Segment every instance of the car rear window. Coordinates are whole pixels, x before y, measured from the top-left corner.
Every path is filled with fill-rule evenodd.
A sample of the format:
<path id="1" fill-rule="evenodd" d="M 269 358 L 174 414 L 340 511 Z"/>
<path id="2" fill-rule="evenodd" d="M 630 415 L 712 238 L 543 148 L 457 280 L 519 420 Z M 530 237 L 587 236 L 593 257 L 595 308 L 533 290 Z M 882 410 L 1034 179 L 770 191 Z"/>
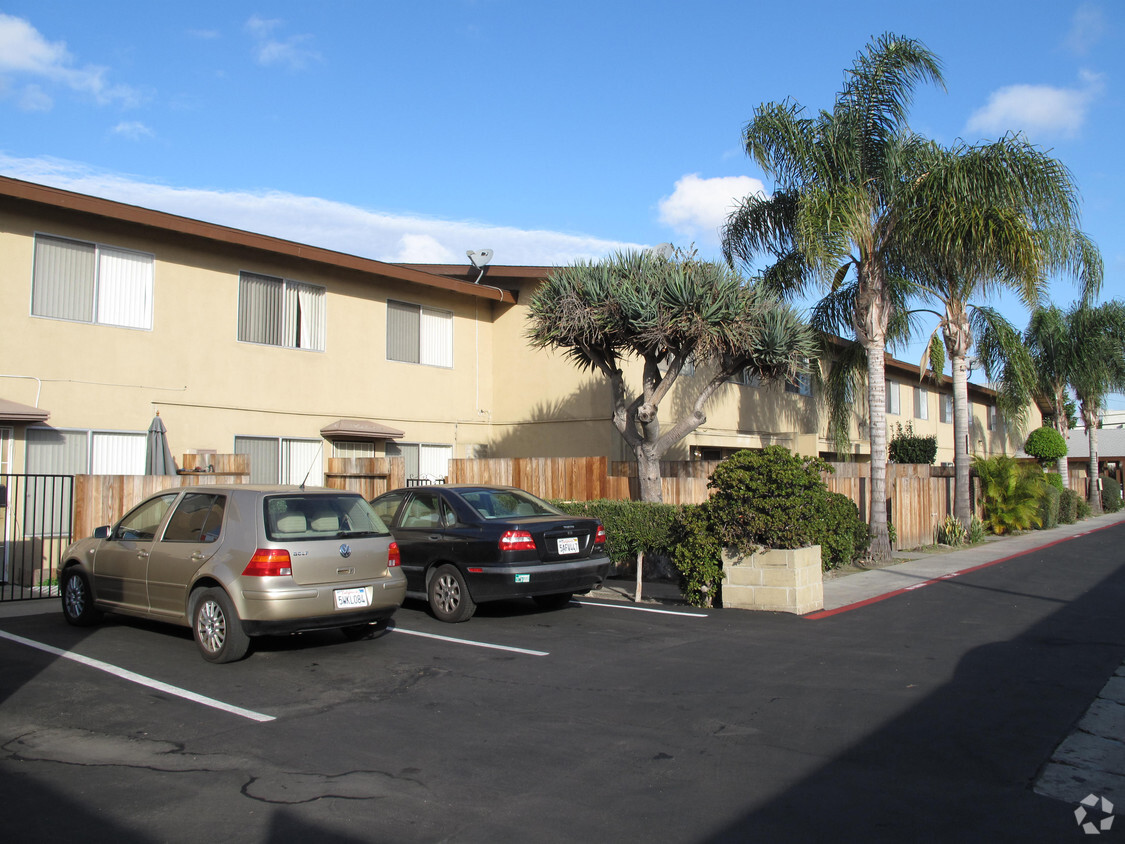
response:
<path id="1" fill-rule="evenodd" d="M 280 541 L 390 535 L 387 527 L 365 500 L 357 494 L 320 494 L 294 493 L 269 496 L 265 498 L 265 515 L 266 535 L 272 541 Z"/>
<path id="2" fill-rule="evenodd" d="M 507 519 L 524 516 L 557 516 L 565 514 L 542 500 L 522 490 L 514 489 L 481 489 L 463 491 L 462 496 L 484 519 Z"/>

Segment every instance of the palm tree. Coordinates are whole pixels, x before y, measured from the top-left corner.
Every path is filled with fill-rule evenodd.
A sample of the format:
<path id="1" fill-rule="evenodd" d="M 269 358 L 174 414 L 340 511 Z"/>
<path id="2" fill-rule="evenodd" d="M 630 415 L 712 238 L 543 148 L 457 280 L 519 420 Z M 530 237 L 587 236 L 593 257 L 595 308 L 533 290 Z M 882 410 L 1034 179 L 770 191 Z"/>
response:
<path id="1" fill-rule="evenodd" d="M 814 276 L 838 288 L 852 271 L 855 277 L 850 325 L 867 356 L 867 396 L 871 461 L 871 553 L 877 561 L 888 561 L 891 553 L 885 507 L 887 454 L 885 360 L 888 327 L 894 310 L 891 291 L 899 254 L 906 246 L 897 227 L 903 211 L 912 206 L 915 184 L 928 144 L 906 127 L 907 109 L 919 82 L 943 84 L 939 59 L 919 42 L 887 33 L 871 42 L 856 58 L 832 110 L 810 117 L 794 102 L 761 104 L 743 132 L 746 152 L 779 183 L 780 194 L 793 204 L 770 218 L 759 197 L 751 197 L 732 214 L 723 230 L 723 245 L 728 261 L 747 258 L 764 246 L 792 243 L 790 272 L 781 282 L 797 290 Z M 753 228 L 765 218 L 778 221 L 776 228 Z"/>
<path id="2" fill-rule="evenodd" d="M 1125 389 L 1125 303 L 1115 300 L 1099 306 L 1093 306 L 1083 302 L 1070 310 L 1067 315 L 1075 350 L 1073 357 L 1074 367 L 1070 376 L 1070 384 L 1076 395 L 1089 440 L 1088 498 L 1093 512 L 1102 512 L 1101 494 L 1098 478 L 1098 427 L 1099 414 L 1109 393 Z"/>
<path id="3" fill-rule="evenodd" d="M 1101 256 L 1090 240 L 1076 228 L 1079 201 L 1069 173 L 1062 164 L 1017 136 L 1008 136 L 996 142 L 975 147 L 931 148 L 933 158 L 922 181 L 929 184 L 900 225 L 904 233 L 913 231 L 919 249 L 904 258 L 909 262 L 921 260 L 910 277 L 919 295 L 940 307 L 938 328 L 951 363 L 954 411 L 955 515 L 967 528 L 971 519 L 968 380 L 970 355 L 976 337 L 982 340 L 980 358 L 989 379 L 1000 377 L 1003 367 L 1027 366 L 1027 357 L 1018 332 L 994 310 L 974 303 L 972 299 L 988 299 L 1005 290 L 1016 294 L 1030 310 L 1038 305 L 1049 271 L 1071 271 L 1082 281 L 1085 297 L 1095 294 L 1102 280 Z M 1001 409 L 1010 420 L 1023 417 L 1029 397 L 1001 393 Z"/>
<path id="4" fill-rule="evenodd" d="M 1069 419 L 1067 408 L 1070 374 L 1076 365 L 1073 359 L 1075 349 L 1066 313 L 1056 306 L 1050 305 L 1034 309 L 1022 339 L 1031 361 L 1030 378 L 1006 377 L 1000 380 L 1001 392 L 1018 396 L 1033 395 L 1052 407 L 1051 424 L 1065 439 L 1068 435 Z M 1056 467 L 1065 484 L 1069 485 L 1068 461 L 1064 455 L 1058 459 Z"/>

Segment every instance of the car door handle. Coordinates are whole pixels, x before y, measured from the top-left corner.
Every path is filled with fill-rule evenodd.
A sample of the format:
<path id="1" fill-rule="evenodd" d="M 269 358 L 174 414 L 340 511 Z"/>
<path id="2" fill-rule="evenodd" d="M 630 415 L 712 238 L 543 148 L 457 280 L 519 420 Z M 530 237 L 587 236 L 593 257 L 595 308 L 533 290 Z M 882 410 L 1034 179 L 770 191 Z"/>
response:
<path id="1" fill-rule="evenodd" d="M 149 557 L 149 552 L 146 550 L 137 550 L 137 558 L 143 559 Z"/>
<path id="2" fill-rule="evenodd" d="M 202 561 L 206 560 L 208 555 L 202 552 L 196 551 L 191 556 L 192 561 Z"/>
<path id="3" fill-rule="evenodd" d="M 443 536 L 439 534 L 432 534 L 428 536 L 428 540 L 434 541 L 439 540 L 443 538 Z"/>

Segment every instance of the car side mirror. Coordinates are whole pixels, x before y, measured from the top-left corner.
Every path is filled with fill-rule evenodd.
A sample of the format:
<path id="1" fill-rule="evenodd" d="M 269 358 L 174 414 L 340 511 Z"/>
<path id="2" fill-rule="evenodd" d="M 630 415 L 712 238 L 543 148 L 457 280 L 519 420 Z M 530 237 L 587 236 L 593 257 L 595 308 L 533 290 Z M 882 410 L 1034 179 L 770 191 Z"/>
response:
<path id="1" fill-rule="evenodd" d="M 108 539 L 110 532 L 110 526 L 105 525 L 94 528 L 93 538 L 98 539 Z"/>

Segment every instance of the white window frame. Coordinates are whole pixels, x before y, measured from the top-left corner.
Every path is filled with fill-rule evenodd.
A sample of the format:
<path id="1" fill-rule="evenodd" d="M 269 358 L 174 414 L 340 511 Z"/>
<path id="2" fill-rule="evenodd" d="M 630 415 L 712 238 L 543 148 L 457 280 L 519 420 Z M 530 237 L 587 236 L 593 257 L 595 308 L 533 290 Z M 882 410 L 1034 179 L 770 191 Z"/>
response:
<path id="1" fill-rule="evenodd" d="M 387 334 L 386 359 L 390 361 L 453 369 L 453 333 L 454 311 L 439 309 L 399 300 L 387 299 Z M 414 337 L 404 335 L 397 327 L 410 314 L 417 314 L 417 323 L 409 328 L 416 328 L 417 342 Z"/>
<path id="2" fill-rule="evenodd" d="M 85 440 L 84 466 L 64 467 L 54 474 L 143 475 L 147 445 L 147 432 L 122 430 L 51 428 L 43 426 L 30 426 L 25 431 L 25 466 L 32 473 L 34 461 L 30 452 L 34 444 L 32 434 L 36 431 L 49 431 L 61 434 L 81 435 Z"/>
<path id="3" fill-rule="evenodd" d="M 900 415 L 900 407 L 899 384 L 887 378 L 885 382 L 886 408 L 886 413 L 892 415 Z"/>
<path id="4" fill-rule="evenodd" d="M 251 271 L 240 271 L 239 276 L 236 337 L 239 342 L 318 352 L 325 352 L 327 320 L 327 287 Z M 256 313 L 250 312 L 254 305 L 250 288 L 253 283 L 266 287 L 278 286 L 280 294 L 280 313 L 276 315 L 277 322 L 267 315 L 262 305 Z"/>
<path id="5" fill-rule="evenodd" d="M 914 418 L 921 420 L 928 420 L 929 391 L 917 384 L 914 388 Z"/>
<path id="6" fill-rule="evenodd" d="M 234 439 L 234 454 L 252 454 L 252 452 L 239 449 L 240 443 L 251 441 L 276 445 L 276 461 L 272 467 L 264 468 L 251 462 L 251 483 L 322 486 L 324 481 L 323 458 L 323 440 L 318 438 L 261 436 L 257 435 L 236 435 Z"/>
<path id="7" fill-rule="evenodd" d="M 154 305 L 155 255 L 150 253 L 41 232 L 34 234 L 30 314 L 34 317 L 140 330 L 152 330 Z M 46 277 L 48 272 L 40 262 L 48 256 L 40 255 L 39 246 L 54 241 L 90 250 L 90 266 L 81 268 L 90 272 L 90 276 L 68 285 Z M 75 285 L 82 285 L 84 289 L 78 290 Z"/>
<path id="8" fill-rule="evenodd" d="M 410 479 L 419 478 L 430 480 L 438 480 L 448 477 L 448 461 L 454 457 L 452 444 L 415 442 L 409 443 L 387 441 L 386 452 L 387 457 L 400 456 L 405 458 L 407 466 L 406 477 Z M 412 458 L 408 453 L 412 449 L 416 449 L 416 455 Z M 411 472 L 412 462 L 415 470 Z"/>
<path id="9" fill-rule="evenodd" d="M 785 381 L 785 392 L 807 397 L 812 397 L 812 381 L 810 373 L 800 373 L 794 379 Z"/>
<path id="10" fill-rule="evenodd" d="M 947 424 L 952 424 L 954 420 L 954 403 L 952 394 L 943 394 L 941 397 L 940 422 Z"/>

